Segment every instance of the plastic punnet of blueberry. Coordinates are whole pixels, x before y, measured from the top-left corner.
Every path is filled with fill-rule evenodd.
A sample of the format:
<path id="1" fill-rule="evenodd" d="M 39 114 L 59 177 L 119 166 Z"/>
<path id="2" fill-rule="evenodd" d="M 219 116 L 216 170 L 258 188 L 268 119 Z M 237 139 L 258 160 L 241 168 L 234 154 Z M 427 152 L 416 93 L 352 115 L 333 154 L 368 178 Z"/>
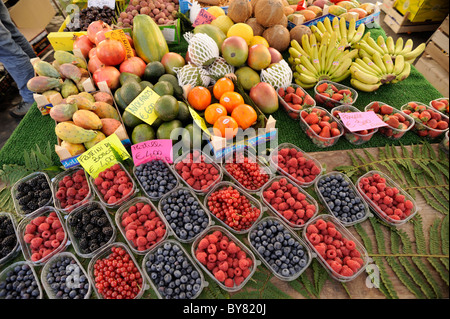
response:
<path id="1" fill-rule="evenodd" d="M 275 273 L 285 278 L 293 277 L 298 274 L 308 265 L 309 257 L 307 250 L 298 239 L 295 238 L 283 224 L 276 220 L 272 219 L 263 220 L 250 232 L 249 237 L 250 242 L 255 249 L 260 254 Z"/>
<path id="2" fill-rule="evenodd" d="M 49 267 L 45 278 L 56 299 L 84 299 L 89 290 L 89 282 L 87 278 L 76 261 L 76 260 L 70 257 L 64 256 Z"/>
<path id="3" fill-rule="evenodd" d="M 13 224 L 11 219 L 8 216 L 4 215 L 0 217 L 0 260 L 4 258 L 9 255 L 17 244 L 17 239 Z"/>
<path id="4" fill-rule="evenodd" d="M 193 265 L 184 252 L 177 243 L 167 242 L 161 244 L 156 250 L 149 253 L 148 258 L 145 263 L 145 269 L 149 277 L 155 285 L 158 292 L 164 299 L 191 299 L 197 296 L 202 287 L 202 278 L 199 272 Z"/>
<path id="5" fill-rule="evenodd" d="M 25 215 L 27 215 L 44 206 L 48 204 L 52 198 L 52 192 L 49 185 L 48 181 L 45 176 L 41 174 L 26 181 L 24 181 L 17 185 L 17 192 L 15 196 L 21 209 Z"/>
<path id="6" fill-rule="evenodd" d="M 8 271 L 4 280 L 0 282 L 0 299 L 38 299 L 41 293 L 39 287 L 37 280 L 31 268 L 28 264 L 22 264 L 14 267 L 9 271 Z"/>
<path id="7" fill-rule="evenodd" d="M 170 169 L 163 160 L 152 160 L 152 161 L 142 164 L 136 167 L 135 174 L 139 181 L 143 189 L 148 196 L 154 199 L 158 199 L 173 189 L 177 186 L 177 180 L 175 176 Z"/>
<path id="8" fill-rule="evenodd" d="M 175 190 L 170 193 L 160 201 L 160 210 L 164 215 L 169 225 L 179 239 L 185 241 L 191 240 L 208 227 L 209 223 L 209 217 L 207 213 L 203 208 L 197 198 L 188 190 L 183 188 Z"/>
<path id="9" fill-rule="evenodd" d="M 353 188 L 343 175 L 339 174 L 331 174 L 318 179 L 317 188 L 326 204 L 334 216 L 340 220 L 343 224 L 353 223 L 363 219 L 366 215 L 366 210 L 363 201 L 358 193 Z"/>

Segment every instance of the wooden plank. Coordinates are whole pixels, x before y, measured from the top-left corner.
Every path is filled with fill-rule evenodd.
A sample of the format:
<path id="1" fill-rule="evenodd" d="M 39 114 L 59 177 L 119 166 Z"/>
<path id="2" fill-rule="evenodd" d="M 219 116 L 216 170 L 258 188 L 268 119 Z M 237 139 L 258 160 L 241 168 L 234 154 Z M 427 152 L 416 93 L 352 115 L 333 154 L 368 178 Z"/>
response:
<path id="1" fill-rule="evenodd" d="M 415 66 L 418 71 L 421 72 L 428 81 L 444 96 L 449 97 L 449 72 L 443 68 L 435 61 L 430 56 L 422 55 L 422 57 L 416 62 Z"/>
<path id="2" fill-rule="evenodd" d="M 449 37 L 443 32 L 439 29 L 435 31 L 431 38 L 431 42 L 432 41 L 440 48 L 446 52 L 449 52 Z"/>
<path id="3" fill-rule="evenodd" d="M 434 31 L 438 29 L 441 23 L 435 22 L 423 22 L 413 23 L 408 20 L 408 11 L 404 16 L 394 8 L 387 9 L 384 21 L 395 33 L 402 33 L 423 32 Z"/>
<path id="4" fill-rule="evenodd" d="M 449 36 L 449 16 L 447 16 L 445 20 L 443 22 L 440 27 L 441 31 L 448 36 Z"/>
<path id="5" fill-rule="evenodd" d="M 448 72 L 449 72 L 449 53 L 445 52 L 432 41 L 429 41 L 426 48 L 424 52 L 424 54 L 431 56 L 436 62 Z"/>

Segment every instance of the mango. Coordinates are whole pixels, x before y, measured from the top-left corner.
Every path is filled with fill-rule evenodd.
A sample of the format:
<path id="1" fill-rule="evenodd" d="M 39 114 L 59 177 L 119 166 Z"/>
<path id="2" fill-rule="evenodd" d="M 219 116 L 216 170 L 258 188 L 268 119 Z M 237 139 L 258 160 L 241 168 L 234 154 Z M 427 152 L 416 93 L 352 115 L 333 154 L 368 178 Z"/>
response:
<path id="1" fill-rule="evenodd" d="M 71 120 L 73 115 L 78 109 L 78 107 L 74 104 L 60 104 L 53 106 L 50 110 L 49 114 L 51 118 L 58 122 L 62 122 Z"/>
<path id="2" fill-rule="evenodd" d="M 55 133 L 57 137 L 64 141 L 75 144 L 81 144 L 89 141 L 96 137 L 96 132 L 93 130 L 88 130 L 69 122 L 61 122 L 56 125 L 55 129 Z"/>
<path id="3" fill-rule="evenodd" d="M 120 120 L 120 118 L 116 108 L 105 102 L 95 102 L 94 104 L 94 108 L 93 112 L 101 119 L 106 118 L 110 118 L 118 120 Z"/>
<path id="4" fill-rule="evenodd" d="M 90 99 L 80 95 L 80 94 L 76 95 L 73 95 L 67 98 L 66 101 L 68 103 L 74 103 L 77 105 L 78 109 L 86 110 L 90 110 L 93 111 L 94 109 L 94 101 L 93 103 Z"/>
<path id="5" fill-rule="evenodd" d="M 37 93 L 41 93 L 54 89 L 61 89 L 63 82 L 61 79 L 59 79 L 43 76 L 38 76 L 30 79 L 27 83 L 27 88 L 31 91 Z"/>
<path id="6" fill-rule="evenodd" d="M 71 79 L 72 81 L 76 83 L 80 82 L 80 81 L 82 77 L 82 73 L 78 67 L 73 64 L 69 63 L 64 63 L 66 64 L 61 64 L 59 70 L 62 76 L 67 79 Z"/>
<path id="7" fill-rule="evenodd" d="M 66 51 L 56 50 L 54 54 L 54 58 L 60 66 L 61 65 L 67 63 L 75 64 L 77 66 L 82 68 L 87 69 L 87 63 L 82 59 L 76 56 L 71 53 Z"/>
<path id="8" fill-rule="evenodd" d="M 87 110 L 78 110 L 73 114 L 72 119 L 75 124 L 76 125 L 89 130 L 100 130 L 102 127 L 102 123 L 100 119 L 94 112 Z"/>
<path id="9" fill-rule="evenodd" d="M 44 76 L 56 78 L 61 78 L 61 75 L 56 68 L 49 63 L 42 60 L 32 65 L 36 73 L 40 76 Z"/>
<path id="10" fill-rule="evenodd" d="M 259 71 L 266 68 L 270 65 L 271 61 L 271 55 L 269 50 L 265 45 L 261 44 L 257 44 L 250 47 L 248 53 L 248 58 L 247 63 L 249 67 L 257 71 Z"/>
<path id="11" fill-rule="evenodd" d="M 97 131 L 95 132 L 96 136 L 93 139 L 89 141 L 84 143 L 84 146 L 87 148 L 85 149 L 89 149 L 98 143 L 106 138 L 105 134 L 99 131 Z"/>
<path id="12" fill-rule="evenodd" d="M 350 1 L 341 1 L 337 3 L 337 5 L 342 7 L 346 9 L 347 11 L 354 8 L 356 8 L 359 6 L 355 3 Z"/>
<path id="13" fill-rule="evenodd" d="M 336 16 L 340 16 L 340 15 L 345 13 L 348 11 L 345 8 L 337 5 L 330 5 L 328 9 L 328 13 L 332 14 Z"/>
<path id="14" fill-rule="evenodd" d="M 63 84 L 61 88 L 61 94 L 63 98 L 66 98 L 72 95 L 75 95 L 79 93 L 78 87 L 76 85 L 73 81 L 69 79 L 65 79 Z"/>
<path id="15" fill-rule="evenodd" d="M 261 111 L 266 114 L 271 114 L 278 110 L 279 105 L 278 96 L 273 86 L 265 82 L 260 82 L 251 88 L 249 95 L 250 97 Z"/>
<path id="16" fill-rule="evenodd" d="M 114 100 L 112 95 L 106 92 L 98 92 L 93 94 L 94 102 L 103 102 L 107 103 L 111 105 L 114 105 Z"/>
<path id="17" fill-rule="evenodd" d="M 70 143 L 66 141 L 62 141 L 61 143 L 61 147 L 62 147 L 69 151 L 72 157 L 73 156 L 79 155 L 85 152 L 86 150 L 85 146 L 82 144 L 78 144 Z"/>

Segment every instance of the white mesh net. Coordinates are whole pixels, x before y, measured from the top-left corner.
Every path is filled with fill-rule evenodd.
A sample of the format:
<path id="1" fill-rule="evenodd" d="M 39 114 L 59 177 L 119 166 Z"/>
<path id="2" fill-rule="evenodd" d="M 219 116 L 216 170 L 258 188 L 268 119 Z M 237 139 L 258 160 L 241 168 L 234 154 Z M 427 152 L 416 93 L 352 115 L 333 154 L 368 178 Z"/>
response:
<path id="1" fill-rule="evenodd" d="M 201 66 L 207 66 L 214 62 L 219 56 L 219 49 L 216 42 L 212 38 L 206 34 L 202 33 L 195 33 L 197 34 L 189 33 L 185 33 L 184 36 L 186 40 L 189 44 L 188 49 L 189 56 L 193 64 Z"/>
<path id="2" fill-rule="evenodd" d="M 292 81 L 293 73 L 287 62 L 285 60 L 281 60 L 280 62 L 273 65 L 261 71 L 260 77 L 262 82 L 265 82 L 271 85 L 276 89 L 281 87 L 285 87 L 291 85 Z"/>
<path id="3" fill-rule="evenodd" d="M 207 72 L 204 68 L 196 66 L 190 63 L 189 63 L 184 66 L 180 68 L 174 68 L 175 73 L 176 72 L 179 84 L 182 87 L 186 85 L 199 86 L 203 86 L 207 87 L 210 84 L 211 80 Z"/>
<path id="4" fill-rule="evenodd" d="M 207 71 L 211 78 L 212 83 L 230 73 L 234 73 L 235 69 L 234 66 L 232 66 L 226 62 L 226 60 L 222 57 L 218 57 L 211 65 L 207 67 Z"/>

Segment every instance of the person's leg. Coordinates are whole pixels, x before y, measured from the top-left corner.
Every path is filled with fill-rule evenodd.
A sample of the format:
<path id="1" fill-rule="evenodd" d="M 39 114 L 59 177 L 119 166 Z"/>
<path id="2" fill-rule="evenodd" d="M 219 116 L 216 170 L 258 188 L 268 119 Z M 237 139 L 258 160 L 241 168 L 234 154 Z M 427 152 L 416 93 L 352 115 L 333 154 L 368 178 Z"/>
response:
<path id="1" fill-rule="evenodd" d="M 22 49 L 20 45 L 15 42 L 10 31 L 5 26 L 0 19 L 0 61 L 16 83 L 20 94 L 23 100 L 10 115 L 17 117 L 23 117 L 34 102 L 33 94 L 27 87 L 27 83 L 34 75 L 34 70 L 27 53 Z M 1 0 L 0 2 L 0 16 L 2 20 L 6 10 L 6 14 L 9 14 L 5 6 Z"/>
<path id="2" fill-rule="evenodd" d="M 11 33 L 11 36 L 15 43 L 17 43 L 22 49 L 29 57 L 30 59 L 36 57 L 36 54 L 33 49 L 30 43 L 26 39 L 21 32 L 20 32 L 12 21 L 10 16 L 8 10 L 2 1 L 0 1 L 0 20 L 3 24 L 6 29 Z"/>

